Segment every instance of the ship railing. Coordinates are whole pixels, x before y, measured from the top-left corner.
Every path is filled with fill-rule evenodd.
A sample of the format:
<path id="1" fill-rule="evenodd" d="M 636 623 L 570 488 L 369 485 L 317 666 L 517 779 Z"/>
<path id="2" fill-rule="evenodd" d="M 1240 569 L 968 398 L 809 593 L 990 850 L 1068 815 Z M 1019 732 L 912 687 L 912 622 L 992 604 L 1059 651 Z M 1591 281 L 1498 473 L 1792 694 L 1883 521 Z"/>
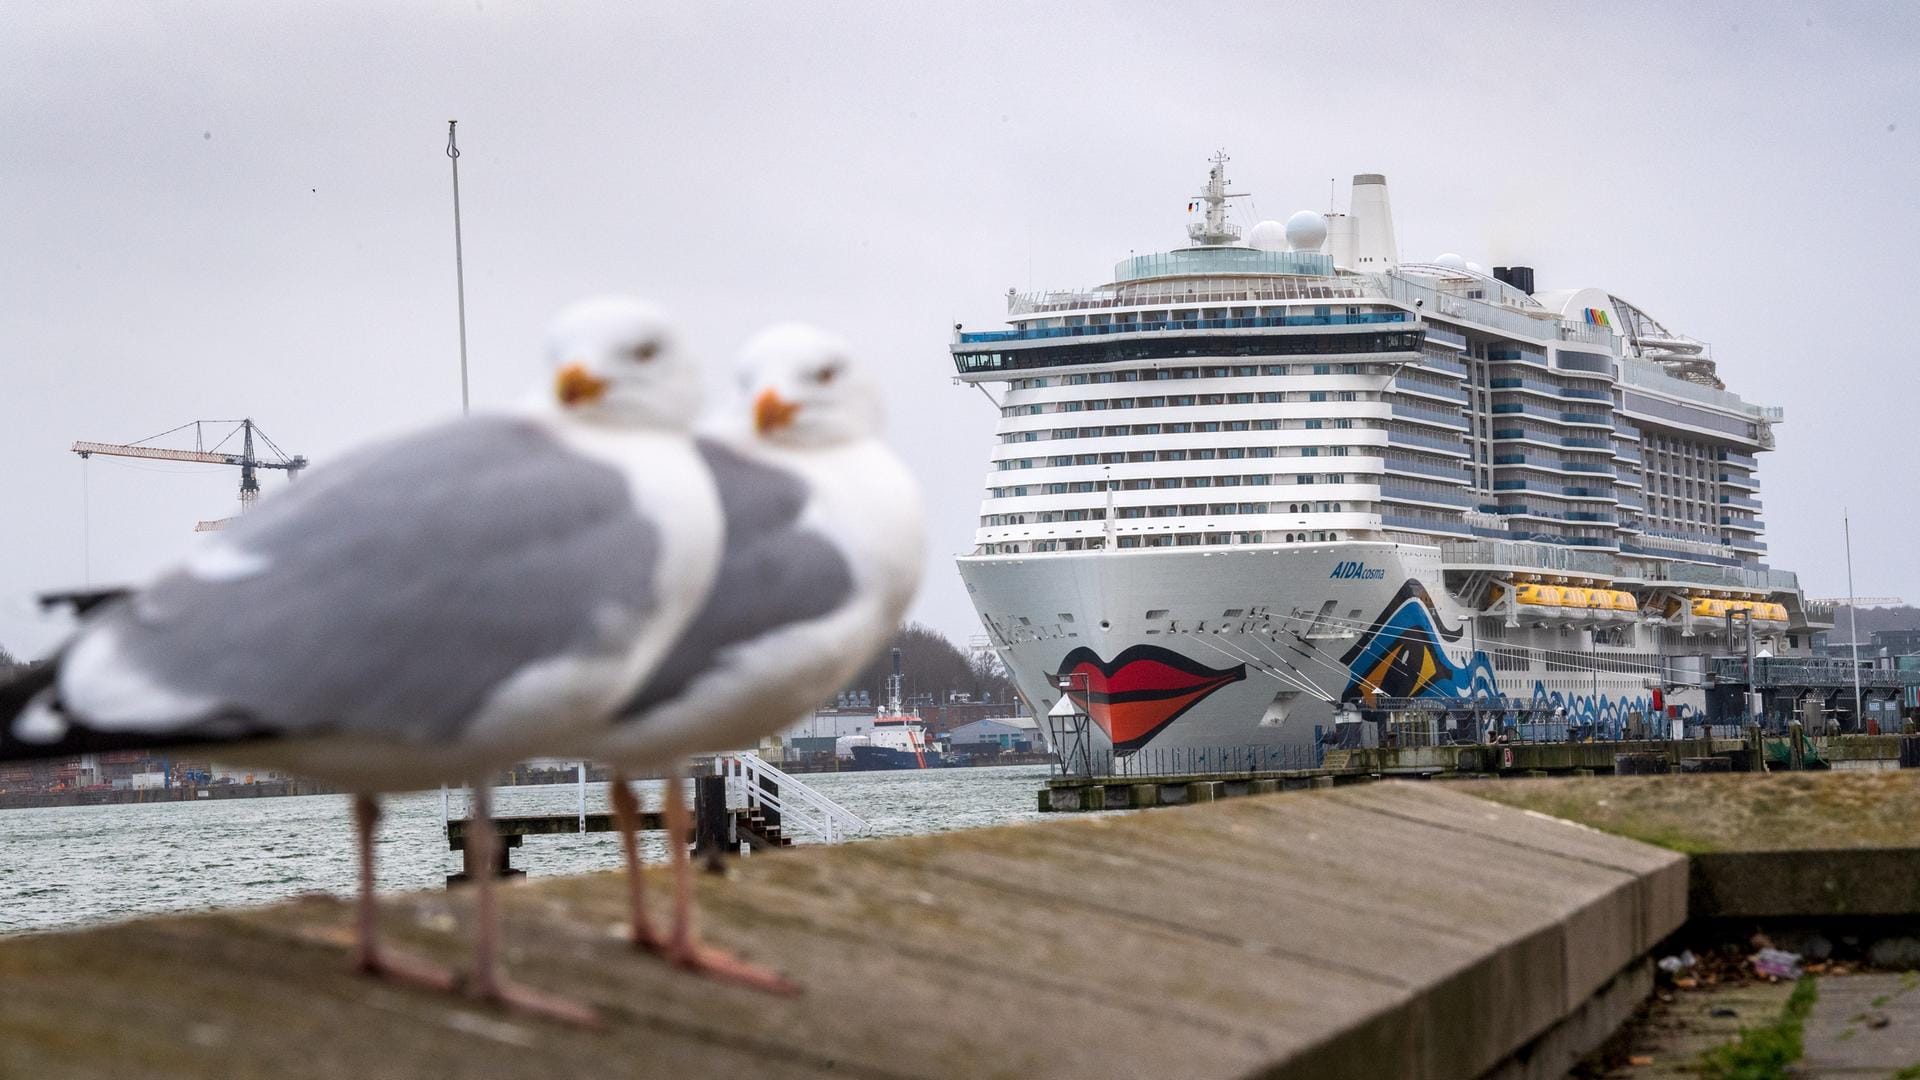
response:
<path id="1" fill-rule="evenodd" d="M 1325 758 L 1322 747 L 1318 745 L 1256 745 L 1156 748 L 1150 747 L 1128 752 L 1116 752 L 1109 749 L 1071 754 L 1068 764 L 1055 763 L 1054 775 L 1106 778 L 1205 775 L 1241 775 L 1305 771 L 1321 768 Z"/>
<path id="2" fill-rule="evenodd" d="M 1176 283 L 1124 283 L 1096 289 L 1060 289 L 1008 294 L 1008 311 L 1011 316 L 1043 312 L 1143 306 L 1306 300 L 1344 302 L 1373 298 L 1374 293 L 1365 281 L 1359 279 L 1271 277 L 1202 278 L 1184 278 Z"/>
<path id="3" fill-rule="evenodd" d="M 764 760 L 756 753 L 750 751 L 715 757 L 715 769 L 726 781 L 728 809 L 771 811 L 787 834 L 802 833 L 820 843 L 837 843 L 864 832 L 869 827 L 864 820 L 795 777 Z"/>

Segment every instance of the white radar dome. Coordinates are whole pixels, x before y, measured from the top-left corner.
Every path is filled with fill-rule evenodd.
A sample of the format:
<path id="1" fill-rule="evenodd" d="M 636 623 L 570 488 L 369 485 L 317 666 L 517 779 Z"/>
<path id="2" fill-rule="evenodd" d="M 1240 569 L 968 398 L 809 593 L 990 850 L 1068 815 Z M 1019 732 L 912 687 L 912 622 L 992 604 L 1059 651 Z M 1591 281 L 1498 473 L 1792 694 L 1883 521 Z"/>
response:
<path id="1" fill-rule="evenodd" d="M 1456 253 L 1448 252 L 1440 255 L 1433 260 L 1436 265 L 1451 269 L 1464 271 L 1469 269 L 1469 263 L 1464 257 Z"/>
<path id="2" fill-rule="evenodd" d="M 1285 225 L 1286 240 L 1292 249 L 1303 251 L 1318 251 L 1324 244 L 1328 235 L 1328 228 L 1325 216 L 1317 211 L 1303 210 L 1292 214 Z"/>
<path id="3" fill-rule="evenodd" d="M 1469 260 L 1466 264 L 1466 269 L 1475 274 L 1484 276 L 1484 270 L 1482 266 L 1476 262 Z"/>
<path id="4" fill-rule="evenodd" d="M 1288 240 L 1288 235 L 1285 228 L 1280 222 L 1272 220 L 1263 220 L 1254 226 L 1247 235 L 1247 242 L 1250 247 L 1264 251 L 1278 251 L 1285 250 Z"/>

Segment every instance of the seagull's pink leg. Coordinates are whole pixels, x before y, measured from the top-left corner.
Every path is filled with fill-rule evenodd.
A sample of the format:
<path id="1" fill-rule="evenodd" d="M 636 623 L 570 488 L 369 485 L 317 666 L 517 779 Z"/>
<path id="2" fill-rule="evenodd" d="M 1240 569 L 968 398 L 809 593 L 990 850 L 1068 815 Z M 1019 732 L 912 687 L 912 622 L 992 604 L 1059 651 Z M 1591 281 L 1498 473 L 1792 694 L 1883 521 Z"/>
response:
<path id="1" fill-rule="evenodd" d="M 674 919 L 665 951 L 667 958 L 677 966 L 723 980 L 778 994 L 799 993 L 799 987 L 772 970 L 747 963 L 728 953 L 699 943 L 695 932 L 691 860 L 687 849 L 691 823 L 682 788 L 684 779 L 677 768 L 667 780 L 665 802 L 667 831 L 674 876 Z"/>
<path id="2" fill-rule="evenodd" d="M 579 1026 L 598 1027 L 599 1015 L 592 1007 L 509 981 L 498 969 L 498 920 L 494 876 L 497 839 L 490 813 L 490 788 L 483 784 L 472 787 L 473 797 L 466 841 L 473 853 L 472 865 L 476 874 L 475 966 L 470 987 L 475 996 L 508 1007 Z"/>
<path id="3" fill-rule="evenodd" d="M 610 779 L 609 794 L 620 834 L 627 878 L 628 899 L 630 906 L 630 939 L 633 947 L 652 952 L 664 952 L 665 942 L 653 928 L 645 908 L 643 875 L 637 848 L 637 833 L 640 823 L 640 806 L 623 773 L 616 769 Z"/>
<path id="4" fill-rule="evenodd" d="M 452 991 L 457 985 L 457 979 L 450 970 L 415 956 L 381 947 L 377 939 L 377 915 L 375 901 L 375 832 L 380 813 L 376 797 L 362 794 L 354 796 L 353 805 L 360 858 L 359 892 L 356 915 L 357 927 L 354 955 L 355 968 L 362 973 L 442 991 Z"/>

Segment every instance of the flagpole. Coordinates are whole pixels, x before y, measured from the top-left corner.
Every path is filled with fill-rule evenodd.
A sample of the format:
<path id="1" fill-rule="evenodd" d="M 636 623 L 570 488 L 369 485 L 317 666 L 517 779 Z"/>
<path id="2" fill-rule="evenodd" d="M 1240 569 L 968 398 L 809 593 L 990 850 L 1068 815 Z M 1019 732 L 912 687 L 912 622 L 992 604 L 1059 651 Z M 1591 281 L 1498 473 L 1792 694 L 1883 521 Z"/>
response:
<path id="1" fill-rule="evenodd" d="M 1857 606 L 1853 578 L 1850 535 L 1850 518 L 1847 510 L 1843 507 L 1843 525 L 1845 540 L 1848 598 L 1855 712 L 1855 723 L 1860 730 L 1865 730 L 1861 695 L 1857 624 Z"/>
<path id="2" fill-rule="evenodd" d="M 451 159 L 454 229 L 456 256 L 456 276 L 459 334 L 462 411 L 465 416 L 469 411 L 467 338 L 464 309 L 464 278 L 458 178 L 458 160 L 460 156 L 455 133 L 456 120 L 450 120 L 446 154 Z"/>

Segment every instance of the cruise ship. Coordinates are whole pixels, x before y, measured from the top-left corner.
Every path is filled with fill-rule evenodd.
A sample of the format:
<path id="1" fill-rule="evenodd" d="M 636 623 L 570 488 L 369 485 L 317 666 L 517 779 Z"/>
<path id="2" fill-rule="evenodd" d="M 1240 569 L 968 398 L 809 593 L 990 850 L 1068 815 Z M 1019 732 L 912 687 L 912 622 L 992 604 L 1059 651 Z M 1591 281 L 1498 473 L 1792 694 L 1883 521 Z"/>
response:
<path id="1" fill-rule="evenodd" d="M 1530 266 L 1483 268 L 1452 253 L 1417 262 L 1399 257 L 1385 177 L 1355 175 L 1346 212 L 1304 211 L 1242 231 L 1229 220 L 1225 154 L 1191 204 L 1186 246 L 1119 261 L 1110 282 L 1081 290 L 1008 294 L 1006 328 L 954 330 L 950 349 L 958 380 L 981 388 L 1001 414 L 974 545 L 957 566 L 992 644 L 1037 715 L 1081 715 L 1099 747 L 1115 752 L 1311 744 L 1350 722 L 1384 731 L 1389 717 L 1421 716 L 1429 727 L 1459 722 L 1452 707 L 1501 705 L 1509 722 L 1558 722 L 1567 734 L 1607 737 L 1684 722 L 1704 709 L 1701 673 L 1714 653 L 1805 654 L 1814 628 L 1794 574 L 1766 566 L 1756 456 L 1773 448 L 1780 408 L 1750 403 L 1724 387 L 1711 348 L 1607 288 L 1538 289 Z"/>

